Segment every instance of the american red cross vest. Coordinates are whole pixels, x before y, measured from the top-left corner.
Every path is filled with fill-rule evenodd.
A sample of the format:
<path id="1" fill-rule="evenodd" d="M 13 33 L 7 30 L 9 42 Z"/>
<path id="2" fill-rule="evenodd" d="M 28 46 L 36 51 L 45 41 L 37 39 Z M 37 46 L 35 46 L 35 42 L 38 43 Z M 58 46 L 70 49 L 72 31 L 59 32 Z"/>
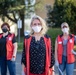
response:
<path id="1" fill-rule="evenodd" d="M 14 36 L 14 34 L 10 34 L 12 33 L 8 34 L 8 36 L 6 38 L 6 47 L 7 55 L 6 53 L 7 60 L 11 60 L 13 53 L 14 46 L 13 45 L 12 40 Z M 0 40 L 2 38 L 3 34 L 0 34 Z"/>
<path id="2" fill-rule="evenodd" d="M 74 53 L 73 55 L 72 51 L 74 48 L 74 35 L 69 35 L 69 37 L 67 45 L 67 63 L 71 63 L 75 62 Z M 59 35 L 57 38 L 58 50 L 57 48 L 58 61 L 61 65 L 62 62 L 62 58 L 63 52 L 63 40 L 61 36 Z"/>
<path id="3" fill-rule="evenodd" d="M 49 68 L 51 64 L 50 63 L 51 59 L 50 55 L 51 57 L 50 53 L 51 55 L 50 51 L 51 53 L 51 42 L 50 38 L 48 38 L 44 37 L 44 41 L 46 46 L 46 60 L 45 71 L 45 75 L 48 75 L 48 71 L 50 70 L 50 74 L 52 75 L 52 68 L 49 69 Z M 25 39 L 24 42 L 25 47 L 26 51 L 25 49 L 26 53 L 25 51 L 26 55 L 26 58 L 25 56 L 26 60 L 26 68 L 25 69 L 26 75 L 30 75 L 29 69 L 30 69 L 29 63 L 30 65 L 29 56 L 29 51 L 31 39 L 33 37 L 28 38 L 30 39 Z"/>

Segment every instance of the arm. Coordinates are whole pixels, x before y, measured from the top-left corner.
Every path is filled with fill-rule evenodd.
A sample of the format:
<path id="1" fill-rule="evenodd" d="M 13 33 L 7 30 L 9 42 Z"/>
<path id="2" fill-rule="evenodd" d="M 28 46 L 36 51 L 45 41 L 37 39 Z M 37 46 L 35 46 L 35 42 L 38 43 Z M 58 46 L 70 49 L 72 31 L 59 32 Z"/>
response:
<path id="1" fill-rule="evenodd" d="M 76 37 L 75 35 L 74 39 L 75 45 L 76 43 Z"/>
<path id="2" fill-rule="evenodd" d="M 55 61 L 58 61 L 57 56 L 57 51 L 58 45 L 57 44 L 57 40 L 56 38 L 55 45 Z"/>
<path id="3" fill-rule="evenodd" d="M 25 75 L 26 69 L 26 57 L 25 46 L 25 42 L 23 45 L 22 57 L 21 60 L 22 69 L 22 73 L 24 73 Z"/>
<path id="4" fill-rule="evenodd" d="M 56 38 L 55 45 L 55 66 L 59 67 L 57 66 L 59 66 L 57 53 L 58 46 L 57 41 L 57 40 Z"/>
<path id="5" fill-rule="evenodd" d="M 16 57 L 17 51 L 17 42 L 13 44 L 14 48 L 13 53 L 13 57 Z"/>
<path id="6" fill-rule="evenodd" d="M 15 61 L 17 52 L 17 48 L 18 48 L 16 39 L 15 34 L 12 41 L 14 48 L 13 50 L 12 61 Z"/>
<path id="7" fill-rule="evenodd" d="M 51 67 L 50 65 L 51 69 L 53 67 L 55 62 L 54 53 L 52 43 L 51 41 L 51 55 L 50 53 L 51 57 Z"/>
<path id="8" fill-rule="evenodd" d="M 53 73 L 50 75 L 55 75 L 54 72 L 55 72 L 54 69 L 54 65 L 55 61 L 53 49 L 51 51 L 51 61 L 50 72 L 51 72 Z M 51 71 L 51 70 L 52 70 L 53 71 Z"/>
<path id="9" fill-rule="evenodd" d="M 74 44 L 76 44 L 76 35 L 74 38 Z M 76 54 L 76 53 L 73 49 L 72 52 L 75 56 Z"/>
<path id="10" fill-rule="evenodd" d="M 22 74 L 20 75 L 26 75 L 25 72 L 26 71 L 25 68 L 24 64 L 22 64 Z"/>
<path id="11" fill-rule="evenodd" d="M 26 66 L 26 57 L 25 59 L 26 55 L 25 50 L 25 45 L 23 43 L 23 49 L 22 53 L 21 64 L 24 64 L 22 65 Z"/>
<path id="12" fill-rule="evenodd" d="M 54 65 L 55 61 L 53 48 L 51 40 L 50 39 L 51 44 L 50 48 L 51 46 L 51 52 L 50 56 L 51 54 L 51 60 L 50 62 L 51 66 L 50 64 L 49 74 L 47 75 L 54 75 Z"/>

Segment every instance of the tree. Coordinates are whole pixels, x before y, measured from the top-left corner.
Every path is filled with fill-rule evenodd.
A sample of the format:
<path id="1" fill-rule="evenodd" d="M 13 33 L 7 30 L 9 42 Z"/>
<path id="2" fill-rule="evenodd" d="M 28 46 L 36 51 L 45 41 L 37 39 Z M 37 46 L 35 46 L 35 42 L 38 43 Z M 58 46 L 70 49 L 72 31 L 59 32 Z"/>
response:
<path id="1" fill-rule="evenodd" d="M 20 18 L 21 18 L 22 22 L 22 31 L 24 27 L 24 21 L 23 23 L 24 19 L 22 15 L 22 14 L 24 14 L 23 8 L 24 9 L 25 8 L 24 4 L 24 0 L 0 0 L 0 14 L 3 20 L 4 21 L 5 21 L 5 17 L 6 17 L 15 23 L 17 23 L 17 19 L 15 14 L 18 13 Z M 13 17 L 13 18 L 8 14 L 11 13 Z M 21 12 L 23 11 L 23 13 Z M 22 35 L 23 35 L 23 34 L 22 33 Z"/>
<path id="2" fill-rule="evenodd" d="M 55 0 L 54 6 L 52 9 L 51 6 L 48 6 L 47 10 L 48 9 L 47 17 L 48 15 L 47 22 L 50 23 L 55 24 L 55 27 L 60 27 L 60 26 L 62 22 L 66 22 L 70 25 L 71 29 L 71 30 L 73 33 L 76 32 L 76 18 L 75 20 L 76 16 L 76 0 Z"/>
<path id="3" fill-rule="evenodd" d="M 12 22 L 17 23 L 17 20 L 16 15 L 17 13 L 19 17 L 22 21 L 22 25 L 21 34 L 23 37 L 24 33 L 24 22 L 25 14 L 30 12 L 34 12 L 35 11 L 31 11 L 31 7 L 33 7 L 37 4 L 32 4 L 32 0 L 0 0 L 0 17 L 1 17 L 3 21 L 5 21 L 5 17 L 6 17 L 12 21 Z M 8 14 L 11 13 L 13 17 L 13 18 Z M 33 0 L 33 1 L 34 1 L 35 0 Z M 29 4 L 26 4 L 27 3 Z M 28 11 L 28 12 L 27 13 L 27 11 Z"/>

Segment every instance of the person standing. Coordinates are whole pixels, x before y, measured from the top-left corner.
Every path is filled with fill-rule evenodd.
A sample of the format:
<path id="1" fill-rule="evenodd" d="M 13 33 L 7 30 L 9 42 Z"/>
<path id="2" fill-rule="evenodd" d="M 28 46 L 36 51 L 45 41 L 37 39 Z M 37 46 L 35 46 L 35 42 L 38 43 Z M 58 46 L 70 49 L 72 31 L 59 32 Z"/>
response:
<path id="1" fill-rule="evenodd" d="M 12 75 L 16 75 L 16 67 L 15 63 L 17 50 L 17 43 L 16 39 L 15 34 L 10 33 L 9 30 L 10 32 L 10 27 L 8 23 L 3 23 L 1 26 L 2 32 L 4 33 L 0 33 L 0 71 L 1 75 L 7 75 L 7 68 L 8 66 L 9 74 Z"/>
<path id="2" fill-rule="evenodd" d="M 63 34 L 60 35 L 58 35 L 58 37 L 56 38 L 56 41 L 55 41 L 55 64 L 56 66 L 59 67 L 63 74 L 66 69 L 66 75 L 73 75 L 73 70 L 74 70 L 74 62 L 75 62 L 75 58 L 74 55 L 76 55 L 76 52 L 74 51 L 74 42 L 76 42 L 76 37 L 74 35 L 69 33 L 69 31 L 70 29 L 69 29 L 69 26 L 68 23 L 64 22 L 61 24 L 61 29 Z M 59 72 L 59 75 L 61 75 L 61 73 Z M 64 75 L 64 74 L 63 75 Z"/>
<path id="3" fill-rule="evenodd" d="M 46 36 L 47 28 L 45 21 L 40 17 L 36 15 L 37 16 L 32 17 L 30 26 L 32 31 L 31 30 L 31 34 L 27 36 L 25 36 L 24 41 L 24 45 L 23 49 L 21 62 L 22 64 L 22 68 L 23 74 L 21 75 L 53 75 L 53 71 L 54 59 L 54 54 L 53 53 L 51 40 L 49 36 L 47 34 Z"/>

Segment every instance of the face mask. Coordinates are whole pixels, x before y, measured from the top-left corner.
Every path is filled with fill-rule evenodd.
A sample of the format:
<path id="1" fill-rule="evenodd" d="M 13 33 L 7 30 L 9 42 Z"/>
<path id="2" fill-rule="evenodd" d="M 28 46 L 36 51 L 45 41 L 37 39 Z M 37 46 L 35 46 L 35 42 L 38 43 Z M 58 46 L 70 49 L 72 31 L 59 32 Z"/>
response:
<path id="1" fill-rule="evenodd" d="M 6 28 L 2 29 L 3 32 L 5 33 L 9 30 Z"/>
<path id="2" fill-rule="evenodd" d="M 64 33 L 69 34 L 69 28 L 63 28 L 62 31 Z"/>
<path id="3" fill-rule="evenodd" d="M 33 28 L 34 32 L 38 32 L 37 33 L 41 31 L 42 27 L 40 26 L 32 26 L 32 30 Z"/>

